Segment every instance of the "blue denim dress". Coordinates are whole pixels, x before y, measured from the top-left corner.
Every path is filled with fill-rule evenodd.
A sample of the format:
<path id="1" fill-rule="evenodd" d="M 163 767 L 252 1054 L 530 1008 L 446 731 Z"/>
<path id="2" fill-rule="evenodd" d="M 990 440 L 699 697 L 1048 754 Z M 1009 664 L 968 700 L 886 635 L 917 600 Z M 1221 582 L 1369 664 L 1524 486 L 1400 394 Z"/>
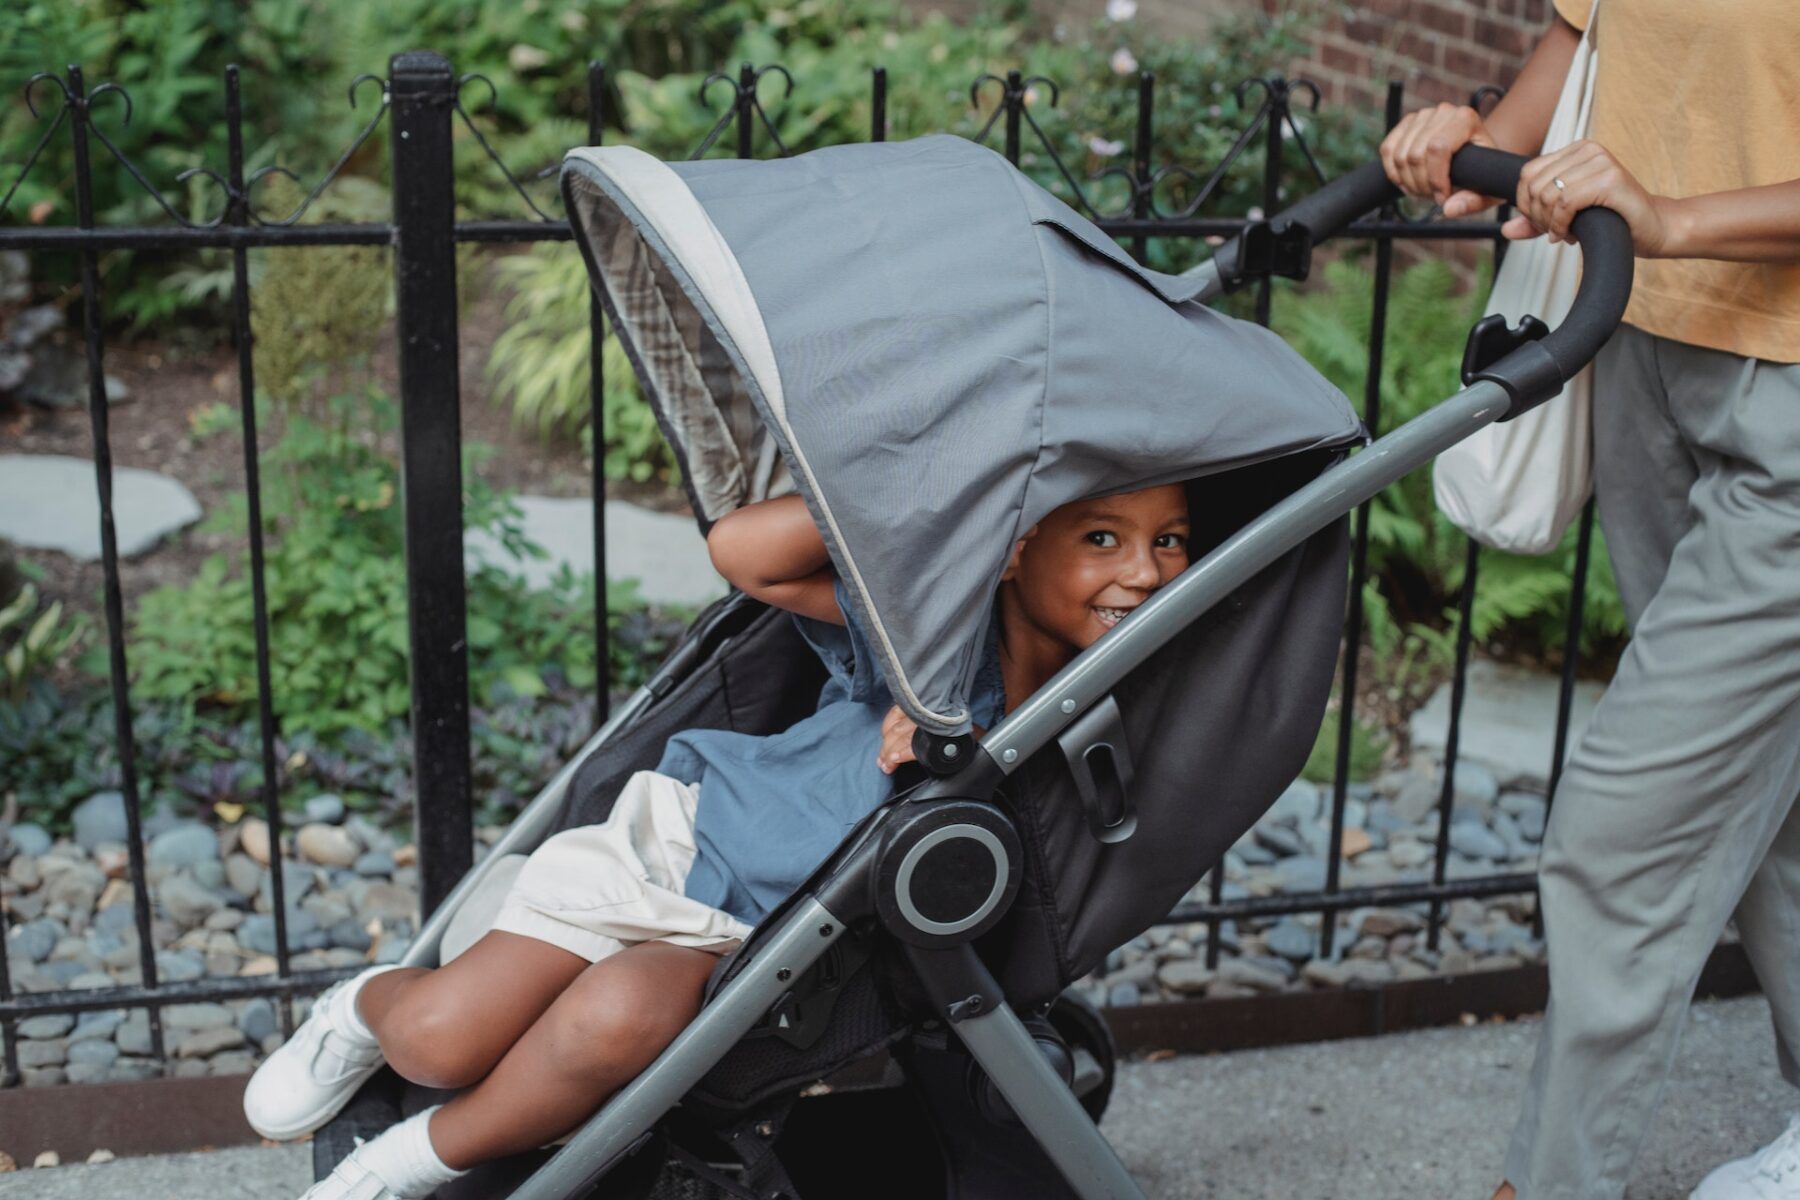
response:
<path id="1" fill-rule="evenodd" d="M 686 895 L 754 925 L 797 888 L 838 845 L 857 822 L 891 797 L 893 779 L 877 766 L 884 718 L 894 703 L 875 656 L 839 580 L 835 591 L 848 623 L 845 627 L 798 616 L 794 618 L 803 636 L 823 660 L 829 674 L 816 711 L 777 735 L 755 736 L 720 730 L 693 730 L 672 736 L 656 771 L 700 787 L 695 829 L 697 854 L 683 889 Z M 998 660 L 998 609 L 995 605 L 970 701 L 973 723 L 989 730 L 1003 713 L 1005 695 Z"/>

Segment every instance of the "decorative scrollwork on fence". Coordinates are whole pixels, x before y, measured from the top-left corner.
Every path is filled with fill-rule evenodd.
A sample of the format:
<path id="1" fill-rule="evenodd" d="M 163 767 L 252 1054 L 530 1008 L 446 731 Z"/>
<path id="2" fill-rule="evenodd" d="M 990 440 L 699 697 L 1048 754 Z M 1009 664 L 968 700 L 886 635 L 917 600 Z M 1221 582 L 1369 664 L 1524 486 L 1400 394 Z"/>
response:
<path id="1" fill-rule="evenodd" d="M 391 105 L 391 90 L 388 81 L 381 76 L 364 72 L 353 79 L 346 90 L 351 109 L 357 107 L 356 93 L 362 84 L 373 82 L 380 86 L 379 106 L 374 114 L 318 182 L 287 216 L 273 219 L 260 216 L 250 207 L 249 194 L 262 179 L 278 173 L 299 186 L 304 186 L 299 176 L 287 168 L 274 163 L 250 173 L 245 182 L 245 205 L 248 218 L 257 224 L 274 227 L 287 227 L 295 225 L 379 126 Z"/>
<path id="2" fill-rule="evenodd" d="M 764 76 L 772 72 L 780 75 L 786 84 L 782 99 L 784 103 L 793 94 L 794 80 L 789 71 L 781 64 L 768 64 L 758 68 L 749 63 L 743 63 L 735 80 L 719 71 L 705 77 L 699 90 L 700 104 L 711 108 L 707 95 L 715 83 L 724 82 L 733 88 L 732 102 L 689 156 L 689 160 L 701 158 L 713 145 L 724 130 L 736 123 L 740 156 L 748 157 L 754 130 L 754 121 L 758 119 L 782 158 L 792 154 L 759 99 L 759 85 Z"/>
<path id="3" fill-rule="evenodd" d="M 494 85 L 485 75 L 472 72 L 457 77 L 454 110 L 461 118 L 488 158 L 500 171 L 508 183 L 541 222 L 554 223 L 558 220 L 544 212 L 534 201 L 521 182 L 507 166 L 474 122 L 462 103 L 461 96 L 463 89 L 472 82 L 478 82 L 486 86 L 490 92 L 489 109 L 497 108 L 498 96 Z M 529 174 L 534 181 L 545 179 L 557 172 L 559 164 L 552 164 Z"/>

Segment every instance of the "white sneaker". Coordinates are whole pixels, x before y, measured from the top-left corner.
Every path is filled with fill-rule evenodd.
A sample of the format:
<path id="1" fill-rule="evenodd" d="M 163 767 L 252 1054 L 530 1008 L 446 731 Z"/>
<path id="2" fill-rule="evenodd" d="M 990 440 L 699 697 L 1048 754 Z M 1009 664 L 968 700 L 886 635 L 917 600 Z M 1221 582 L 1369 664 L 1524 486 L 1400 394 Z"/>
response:
<path id="1" fill-rule="evenodd" d="M 1752 1155 L 1726 1163 L 1714 1169 L 1690 1195 L 1690 1200 L 1800 1200 L 1800 1116 L 1794 1116 L 1785 1131 L 1767 1146 Z"/>
<path id="2" fill-rule="evenodd" d="M 326 1124 L 385 1062 L 376 1039 L 354 1031 L 350 1006 L 363 982 L 395 965 L 374 966 L 327 989 L 315 1000 L 309 1018 L 259 1066 L 246 1087 L 243 1103 L 248 1122 L 255 1131 L 270 1140 L 288 1141 L 312 1132 Z"/>
<path id="3" fill-rule="evenodd" d="M 300 1200 L 413 1200 L 393 1190 L 377 1175 L 363 1164 L 359 1156 L 363 1143 L 359 1139 L 357 1149 L 349 1155 L 324 1179 L 317 1182 L 302 1195 Z"/>

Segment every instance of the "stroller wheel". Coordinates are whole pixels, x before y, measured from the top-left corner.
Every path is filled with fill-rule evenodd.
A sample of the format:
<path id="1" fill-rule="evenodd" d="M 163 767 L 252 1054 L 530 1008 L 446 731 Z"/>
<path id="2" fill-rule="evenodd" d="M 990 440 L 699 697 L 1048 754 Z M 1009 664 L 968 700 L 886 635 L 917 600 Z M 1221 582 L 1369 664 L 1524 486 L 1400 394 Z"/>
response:
<path id="1" fill-rule="evenodd" d="M 1073 1089 L 1091 1118 L 1098 1124 L 1108 1104 L 1115 1080 L 1117 1051 L 1109 1026 L 1098 1008 L 1074 989 L 1063 991 L 1048 1011 L 1048 1020 L 1067 1045 L 1074 1059 Z"/>

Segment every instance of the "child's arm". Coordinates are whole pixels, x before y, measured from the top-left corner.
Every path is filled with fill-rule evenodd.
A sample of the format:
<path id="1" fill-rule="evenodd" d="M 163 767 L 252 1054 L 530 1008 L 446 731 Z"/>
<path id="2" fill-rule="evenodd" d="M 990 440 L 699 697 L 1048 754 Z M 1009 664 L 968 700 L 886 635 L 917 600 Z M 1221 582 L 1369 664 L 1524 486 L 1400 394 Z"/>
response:
<path id="1" fill-rule="evenodd" d="M 720 518 L 708 533 L 708 548 L 714 566 L 733 586 L 760 601 L 809 617 L 839 625 L 846 623 L 834 593 L 835 575 L 825 545 L 800 495 L 793 494 L 746 505 Z"/>

